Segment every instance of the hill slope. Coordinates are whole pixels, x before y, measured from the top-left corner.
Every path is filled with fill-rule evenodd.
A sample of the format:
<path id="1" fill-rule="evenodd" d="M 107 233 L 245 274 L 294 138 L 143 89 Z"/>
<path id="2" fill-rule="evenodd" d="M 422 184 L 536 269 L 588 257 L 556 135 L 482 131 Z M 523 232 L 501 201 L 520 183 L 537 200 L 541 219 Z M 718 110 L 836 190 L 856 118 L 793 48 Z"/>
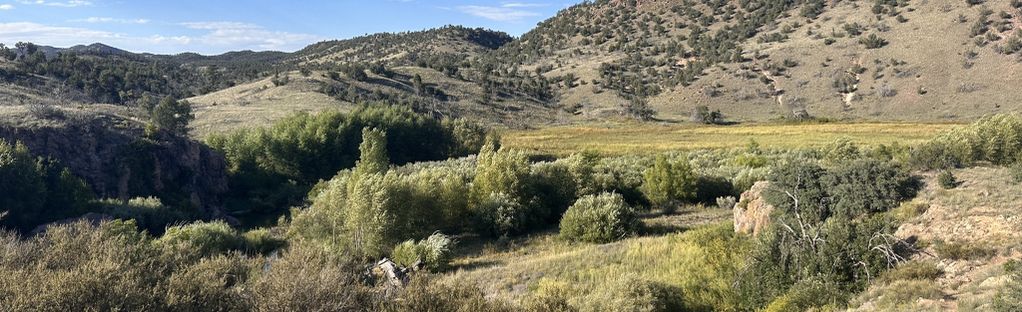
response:
<path id="1" fill-rule="evenodd" d="M 598 1 L 569 8 L 498 52 L 503 58 L 515 60 L 518 67 L 540 69 L 548 76 L 568 76 L 579 79 L 579 84 L 558 86 L 562 106 L 611 107 L 624 103 L 631 96 L 647 97 L 663 119 L 685 119 L 697 105 L 706 105 L 738 120 L 763 120 L 792 115 L 792 111 L 806 110 L 812 115 L 839 118 L 896 119 L 907 120 L 963 119 L 1020 108 L 1010 100 L 1022 95 L 1014 86 L 1022 82 L 1018 50 L 1022 49 L 1019 10 L 1006 0 L 974 5 L 952 0 L 926 1 L 829 2 L 751 1 L 653 1 Z"/>
<path id="2" fill-rule="evenodd" d="M 145 92 L 189 97 L 198 105 L 199 133 L 242 125 L 260 125 L 293 112 L 347 107 L 354 103 L 381 101 L 410 106 L 421 112 L 445 116 L 470 117 L 513 127 L 626 118 L 646 103 L 657 112 L 656 120 L 687 121 L 698 106 L 721 111 L 728 120 L 747 122 L 811 116 L 860 120 L 962 121 L 988 114 L 1020 109 L 1022 75 L 1015 74 L 1022 68 L 1022 5 L 1016 0 L 967 1 L 953 0 L 916 1 L 668 0 L 599 0 L 570 6 L 517 40 L 501 32 L 452 26 L 416 32 L 369 35 L 353 39 L 320 42 L 294 53 L 266 52 L 234 52 L 218 56 L 125 54 L 116 49 L 98 44 L 67 49 L 92 62 L 98 76 L 72 81 L 72 72 L 51 70 L 60 66 L 22 66 L 29 69 L 0 72 L 14 86 L 31 89 L 36 75 L 67 80 L 83 101 L 129 103 Z M 104 71 L 118 77 L 140 77 L 146 84 L 99 85 Z M 155 60 L 162 75 L 138 65 Z M 48 94 L 58 86 L 51 86 L 34 94 Z"/>
<path id="3" fill-rule="evenodd" d="M 346 40 L 321 42 L 294 53 L 278 67 L 280 71 L 269 77 L 188 99 L 197 106 L 195 132 L 200 136 L 213 131 L 265 124 L 298 111 L 316 111 L 326 109 L 349 109 L 353 104 L 379 101 L 410 106 L 419 111 L 441 117 L 467 117 L 495 124 L 522 126 L 550 123 L 561 115 L 544 96 L 491 78 L 487 69 L 478 66 L 496 49 L 512 40 L 507 34 L 480 29 L 449 26 L 425 31 L 391 34 L 378 34 Z M 526 85 L 546 86 L 545 82 L 528 81 Z M 538 74 L 528 78 L 541 79 Z"/>

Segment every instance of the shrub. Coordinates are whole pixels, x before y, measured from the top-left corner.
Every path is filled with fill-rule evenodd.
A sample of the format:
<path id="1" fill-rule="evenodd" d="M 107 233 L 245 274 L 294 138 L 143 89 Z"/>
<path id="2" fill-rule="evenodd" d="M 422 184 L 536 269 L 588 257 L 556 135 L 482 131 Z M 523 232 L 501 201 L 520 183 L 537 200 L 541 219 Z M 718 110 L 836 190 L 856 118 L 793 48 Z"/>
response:
<path id="1" fill-rule="evenodd" d="M 874 33 L 868 36 L 860 38 L 859 42 L 864 45 L 868 49 L 877 49 L 886 46 L 888 42 Z"/>
<path id="2" fill-rule="evenodd" d="M 633 211 L 624 201 L 620 194 L 604 193 L 599 195 L 588 195 L 581 198 L 567 210 L 560 224 L 560 236 L 568 240 L 596 243 L 607 243 L 623 238 L 635 232 L 639 226 L 639 222 Z"/>
<path id="3" fill-rule="evenodd" d="M 645 280 L 633 275 L 623 275 L 606 287 L 599 288 L 587 297 L 583 305 L 579 310 L 584 312 L 593 311 L 622 312 L 657 312 L 680 311 L 684 309 L 682 300 L 679 291 L 662 284 Z"/>
<path id="4" fill-rule="evenodd" d="M 913 151 L 912 163 L 918 167 L 926 169 L 945 169 L 952 165 L 956 167 L 970 165 L 977 161 L 987 161 L 1000 165 L 1014 164 L 1022 154 L 1022 116 L 1015 114 L 998 114 L 984 117 L 970 125 L 953 129 L 942 133 L 932 140 Z M 926 161 L 933 161 L 935 165 L 927 165 Z"/>
<path id="5" fill-rule="evenodd" d="M 418 261 L 422 260 L 421 255 L 420 246 L 413 240 L 408 240 L 398 244 L 397 244 L 391 252 L 390 257 L 395 263 L 404 267 L 411 267 Z"/>
<path id="6" fill-rule="evenodd" d="M 381 130 L 374 128 L 364 128 L 362 131 L 362 140 L 359 146 L 359 159 L 356 163 L 354 173 L 357 175 L 386 173 L 389 168 L 390 162 L 387 154 L 386 139 L 386 134 Z"/>
<path id="7" fill-rule="evenodd" d="M 728 196 L 726 197 L 718 197 L 716 200 L 718 208 L 726 210 L 730 210 L 734 208 L 736 206 L 737 202 L 736 198 L 732 196 Z"/>
<path id="8" fill-rule="evenodd" d="M 739 279 L 739 291 L 745 308 L 754 309 L 774 301 L 775 307 L 790 307 L 817 306 L 843 301 L 836 299 L 864 289 L 867 284 L 867 276 L 876 276 L 908 255 L 904 247 L 896 242 L 875 238 L 891 237 L 896 225 L 895 220 L 882 212 L 890 209 L 919 185 L 903 180 L 905 176 L 895 166 L 875 161 L 858 161 L 827 171 L 808 161 L 794 160 L 775 169 L 771 176 L 771 186 L 764 193 L 765 200 L 776 207 L 772 219 L 773 225 L 760 238 L 760 243 L 752 256 L 753 262 Z M 819 291 L 834 293 L 828 297 L 814 298 Z"/>
<path id="9" fill-rule="evenodd" d="M 499 148 L 499 142 L 491 138 L 483 147 L 478 156 L 476 172 L 472 185 L 472 191 L 473 199 L 478 203 L 496 193 L 502 193 L 512 197 L 519 202 L 526 196 L 527 178 L 530 170 L 526 155 L 519 151 Z"/>
<path id="10" fill-rule="evenodd" d="M 658 155 L 652 167 L 645 171 L 642 187 L 643 194 L 656 206 L 667 211 L 673 211 L 680 203 L 694 200 L 697 194 L 696 185 L 696 178 L 687 159 L 669 159 L 664 155 Z"/>
<path id="11" fill-rule="evenodd" d="M 989 257 L 994 255 L 996 251 L 987 247 L 969 243 L 956 241 L 950 242 L 939 241 L 934 244 L 934 250 L 938 256 L 945 259 L 960 260 L 980 259 Z"/>
<path id="12" fill-rule="evenodd" d="M 287 242 L 283 239 L 270 232 L 270 230 L 262 228 L 247 231 L 242 234 L 245 244 L 247 250 L 260 254 L 269 254 L 284 247 Z"/>
<path id="13" fill-rule="evenodd" d="M 724 117 L 719 110 L 712 111 L 706 106 L 697 106 L 693 112 L 690 119 L 694 122 L 697 122 L 705 124 L 721 124 L 725 123 Z"/>
<path id="14" fill-rule="evenodd" d="M 653 119 L 656 115 L 656 111 L 650 107 L 647 100 L 638 96 L 634 96 L 624 105 L 623 109 L 626 115 L 641 121 L 648 121 Z"/>
<path id="15" fill-rule="evenodd" d="M 938 169 L 948 169 L 961 167 L 969 161 L 970 156 L 965 155 L 969 152 L 964 150 L 962 145 L 958 145 L 950 146 L 944 143 L 932 141 L 913 147 L 910 153 L 908 163 L 917 168 L 929 170 Z"/>
<path id="16" fill-rule="evenodd" d="M 857 89 L 858 80 L 854 74 L 845 72 L 847 73 L 842 73 L 835 77 L 832 84 L 833 87 L 837 92 L 845 94 L 855 92 Z"/>
<path id="17" fill-rule="evenodd" d="M 479 220 L 477 224 L 481 233 L 497 236 L 507 236 L 521 234 L 528 230 L 530 223 L 530 212 L 528 207 L 520 203 L 515 198 L 504 193 L 493 193 L 476 206 L 476 213 Z"/>
<path id="18" fill-rule="evenodd" d="M 816 308 L 827 306 L 837 307 L 847 301 L 843 291 L 833 282 L 821 278 L 803 281 L 791 287 L 786 293 L 775 300 L 762 311 L 767 312 L 806 311 L 810 311 Z"/>
<path id="19" fill-rule="evenodd" d="M 96 203 L 100 211 L 111 216 L 116 219 L 129 220 L 135 220 L 139 227 L 155 234 L 162 234 L 168 226 L 185 221 L 190 220 L 189 215 L 184 211 L 170 207 L 164 206 L 160 199 L 153 197 L 146 198 L 134 198 L 124 202 L 114 199 L 101 200 Z"/>
<path id="20" fill-rule="evenodd" d="M 0 250 L 0 304 L 5 310 L 16 311 L 131 311 L 154 310 L 162 306 L 164 301 L 163 275 L 168 274 L 168 268 L 159 250 L 150 245 L 148 237 L 139 233 L 131 221 L 106 222 L 96 225 L 81 221 L 68 224 L 52 226 L 43 234 L 22 240 L 13 236 L 1 235 L 4 246 Z"/>
<path id="21" fill-rule="evenodd" d="M 464 119 L 445 119 L 442 124 L 451 134 L 452 138 L 451 149 L 447 154 L 455 156 L 468 155 L 476 153 L 481 149 L 485 141 L 488 130 L 481 124 Z"/>
<path id="22" fill-rule="evenodd" d="M 225 253 L 232 250 L 239 250 L 243 248 L 245 242 L 238 232 L 222 221 L 216 221 L 212 222 L 197 222 L 185 225 L 169 227 L 165 233 L 158 241 L 162 245 L 170 248 L 176 252 L 182 252 L 193 253 L 201 257 L 210 256 Z"/>
<path id="23" fill-rule="evenodd" d="M 905 202 L 895 209 L 891 210 L 891 214 L 898 220 L 902 222 L 906 222 L 912 219 L 925 213 L 930 207 L 928 203 L 923 201 L 911 201 L 909 202 Z"/>
<path id="24" fill-rule="evenodd" d="M 1011 274 L 1009 280 L 1005 286 L 997 291 L 997 293 L 993 301 L 993 307 L 995 311 L 1017 311 L 1022 310 L 1022 272 L 1008 272 Z"/>
<path id="25" fill-rule="evenodd" d="M 168 278 L 166 301 L 167 309 L 175 311 L 242 311 L 251 309 L 245 289 L 250 273 L 254 268 L 256 263 L 237 254 L 232 255 L 223 255 L 202 259 L 196 263 L 171 274 Z"/>
<path id="26" fill-rule="evenodd" d="M 575 175 L 571 171 L 571 166 L 565 162 L 543 162 L 531 166 L 531 170 L 529 182 L 529 192 L 536 196 L 540 206 L 549 208 L 548 218 L 544 221 L 548 223 L 557 223 L 564 212 L 574 201 L 579 193 Z"/>
<path id="27" fill-rule="evenodd" d="M 476 311 L 481 312 L 514 311 L 508 303 L 498 300 L 488 300 L 480 290 L 470 285 L 453 285 L 437 282 L 431 282 L 424 278 L 415 278 L 410 283 L 396 299 L 392 301 L 382 302 L 377 310 L 389 312 L 447 311 Z"/>
<path id="28" fill-rule="evenodd" d="M 718 198 L 723 197 L 736 195 L 735 192 L 734 186 L 731 181 L 722 177 L 701 175 L 696 179 L 695 186 L 696 192 L 695 201 L 705 204 L 710 205 L 714 204 Z"/>
<path id="29" fill-rule="evenodd" d="M 439 233 L 435 233 L 427 238 L 416 243 L 415 241 L 409 240 L 397 245 L 391 255 L 394 262 L 405 267 L 411 267 L 420 261 L 423 266 L 428 269 L 435 272 L 445 269 L 448 265 L 452 255 L 451 253 L 454 243 L 448 236 Z"/>
<path id="30" fill-rule="evenodd" d="M 942 188 L 947 189 L 952 189 L 957 187 L 959 183 L 954 175 L 951 171 L 946 170 L 940 173 L 937 178 L 938 183 Z"/>
<path id="31" fill-rule="evenodd" d="M 942 276 L 944 272 L 932 261 L 912 261 L 904 263 L 893 269 L 884 273 L 878 280 L 882 283 L 889 284 L 901 280 L 934 280 Z"/>
<path id="32" fill-rule="evenodd" d="M 915 191 L 919 186 L 915 179 L 910 177 L 908 173 L 895 165 L 888 162 L 875 160 L 857 160 L 838 167 L 830 171 L 824 180 L 835 213 L 847 216 L 855 216 L 867 213 L 885 212 L 897 206 L 901 201 L 915 196 Z"/>
<path id="33" fill-rule="evenodd" d="M 395 213 L 394 209 L 397 204 L 393 195 L 393 180 L 384 175 L 378 174 L 369 175 L 355 175 L 347 182 L 346 189 L 345 203 L 334 203 L 345 207 L 341 210 L 343 217 L 342 233 L 345 240 L 342 246 L 349 253 L 363 259 L 377 258 L 385 253 L 397 239 L 393 234 L 397 230 L 391 226 L 396 222 L 392 217 Z"/>
<path id="34" fill-rule="evenodd" d="M 644 181 L 644 173 L 651 164 L 648 159 L 636 156 L 623 156 L 619 157 L 600 159 L 593 168 L 593 173 L 592 177 L 593 183 L 596 187 L 594 191 L 599 192 L 613 192 L 621 194 L 630 205 L 649 205 L 649 202 L 646 198 L 642 189 Z"/>
<path id="35" fill-rule="evenodd" d="M 359 282 L 361 278 L 360 268 L 318 247 L 296 245 L 292 247 L 277 260 L 272 262 L 256 280 L 251 283 L 251 291 L 254 311 L 356 311 L 373 305 L 374 301 L 370 290 Z"/>
<path id="36" fill-rule="evenodd" d="M 897 280 L 885 285 L 873 287 L 863 294 L 857 301 L 870 303 L 869 307 L 872 309 L 886 311 L 897 311 L 918 310 L 919 308 L 916 303 L 922 299 L 935 300 L 939 300 L 944 298 L 944 294 L 939 284 L 933 280 L 917 279 L 910 279 L 906 280 Z"/>
<path id="37" fill-rule="evenodd" d="M 567 283 L 557 281 L 547 278 L 541 278 L 537 284 L 536 288 L 527 299 L 525 305 L 526 311 L 535 311 L 533 312 L 550 311 L 577 312 L 578 308 L 572 305 L 568 300 L 575 296 L 573 288 Z"/>

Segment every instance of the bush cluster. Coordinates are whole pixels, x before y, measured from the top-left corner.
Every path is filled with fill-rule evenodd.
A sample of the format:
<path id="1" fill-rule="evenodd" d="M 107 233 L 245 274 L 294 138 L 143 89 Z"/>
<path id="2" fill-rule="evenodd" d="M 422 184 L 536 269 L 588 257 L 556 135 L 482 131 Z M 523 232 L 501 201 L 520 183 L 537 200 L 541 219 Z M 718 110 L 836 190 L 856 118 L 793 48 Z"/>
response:
<path id="1" fill-rule="evenodd" d="M 956 128 L 942 133 L 932 140 L 913 149 L 909 161 L 913 166 L 924 169 L 947 169 L 971 165 L 977 162 L 988 162 L 999 165 L 1010 165 L 1022 160 L 1022 116 L 1015 114 L 998 114 L 982 118 L 968 126 Z"/>
<path id="2" fill-rule="evenodd" d="M 740 277 L 739 292 L 747 308 L 768 306 L 768 309 L 797 310 L 846 302 L 845 294 L 857 292 L 865 288 L 870 276 L 876 276 L 904 259 L 905 247 L 890 235 L 898 223 L 885 213 L 898 205 L 902 200 L 912 197 L 919 186 L 918 179 L 909 176 L 904 169 L 884 161 L 864 159 L 839 165 L 828 170 L 806 161 L 788 163 L 775 169 L 771 176 L 771 186 L 764 194 L 766 200 L 778 209 L 774 215 L 770 229 L 760 238 L 759 245 L 753 253 L 751 268 Z"/>
<path id="3" fill-rule="evenodd" d="M 0 213 L 6 213 L 6 217 L 0 218 L 0 227 L 16 229 L 22 232 L 27 232 L 42 224 L 67 218 L 79 216 L 89 210 L 88 202 L 93 198 L 92 191 L 83 180 L 77 178 L 55 160 L 31 156 L 27 147 L 19 143 L 12 144 L 0 139 Z"/>
<path id="4" fill-rule="evenodd" d="M 399 265 L 406 267 L 412 267 L 418 263 L 424 267 L 432 271 L 439 271 L 446 269 L 452 256 L 452 249 L 454 246 L 454 241 L 449 237 L 440 233 L 436 233 L 416 243 L 414 240 L 409 240 L 397 245 L 391 253 L 392 260 Z"/>
<path id="5" fill-rule="evenodd" d="M 315 115 L 301 114 L 279 121 L 271 127 L 251 130 L 244 130 L 224 135 L 215 135 L 207 139 L 209 145 L 225 155 L 229 165 L 230 193 L 226 201 L 227 209 L 246 222 L 257 224 L 275 220 L 286 208 L 300 203 L 312 186 L 319 181 L 332 178 L 340 170 L 353 167 L 359 156 L 358 150 L 363 129 L 374 128 L 387 132 L 386 148 L 387 156 L 391 163 L 402 164 L 417 161 L 441 160 L 454 156 L 464 156 L 470 150 L 477 150 L 485 130 L 480 127 L 475 127 L 466 122 L 444 122 L 416 114 L 408 109 L 379 105 L 361 107 L 350 113 L 324 112 Z"/>
<path id="6" fill-rule="evenodd" d="M 673 211 L 680 203 L 693 201 L 696 197 L 696 177 L 687 159 L 670 159 L 665 155 L 658 155 L 652 167 L 645 171 L 642 188 L 643 192 L 652 204 L 667 211 Z"/>
<path id="7" fill-rule="evenodd" d="M 608 243 L 623 238 L 636 232 L 640 224 L 632 208 L 627 205 L 620 194 L 604 193 L 597 195 L 588 195 L 581 198 L 567 210 L 560 223 L 560 236 L 568 240 L 596 243 Z"/>

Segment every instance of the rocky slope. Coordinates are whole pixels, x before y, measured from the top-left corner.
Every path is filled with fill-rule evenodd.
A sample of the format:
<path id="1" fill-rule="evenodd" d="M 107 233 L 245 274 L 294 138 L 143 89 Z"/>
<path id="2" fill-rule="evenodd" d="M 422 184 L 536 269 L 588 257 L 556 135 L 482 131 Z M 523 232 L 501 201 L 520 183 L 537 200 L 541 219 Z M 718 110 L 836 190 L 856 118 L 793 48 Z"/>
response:
<path id="1" fill-rule="evenodd" d="M 143 134 L 143 124 L 133 117 L 131 112 L 120 107 L 105 105 L 91 105 L 86 108 L 32 105 L 28 106 L 2 106 L 0 110 L 0 139 L 23 142 L 35 155 L 55 158 L 90 185 L 98 197 L 124 199 L 159 195 L 165 204 L 190 205 L 209 217 L 219 215 L 220 195 L 227 190 L 225 159 L 204 145 L 189 139 L 165 135 L 147 138 Z"/>

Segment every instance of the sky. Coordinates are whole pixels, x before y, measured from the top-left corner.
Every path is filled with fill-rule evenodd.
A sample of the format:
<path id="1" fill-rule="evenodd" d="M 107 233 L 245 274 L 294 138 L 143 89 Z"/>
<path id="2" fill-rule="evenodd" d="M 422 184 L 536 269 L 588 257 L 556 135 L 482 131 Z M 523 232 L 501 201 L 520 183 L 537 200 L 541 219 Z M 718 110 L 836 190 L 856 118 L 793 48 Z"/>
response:
<path id="1" fill-rule="evenodd" d="M 10 46 L 19 41 L 61 47 L 98 42 L 130 51 L 166 54 L 193 52 L 209 55 L 242 50 L 291 52 L 318 41 L 350 38 L 373 33 L 419 30 L 449 25 L 490 28 L 518 36 L 530 30 L 539 22 L 555 15 L 558 11 L 580 1 L 576 0 L 340 0 L 249 0 L 243 1 L 195 0 L 0 0 L 0 42 Z"/>

